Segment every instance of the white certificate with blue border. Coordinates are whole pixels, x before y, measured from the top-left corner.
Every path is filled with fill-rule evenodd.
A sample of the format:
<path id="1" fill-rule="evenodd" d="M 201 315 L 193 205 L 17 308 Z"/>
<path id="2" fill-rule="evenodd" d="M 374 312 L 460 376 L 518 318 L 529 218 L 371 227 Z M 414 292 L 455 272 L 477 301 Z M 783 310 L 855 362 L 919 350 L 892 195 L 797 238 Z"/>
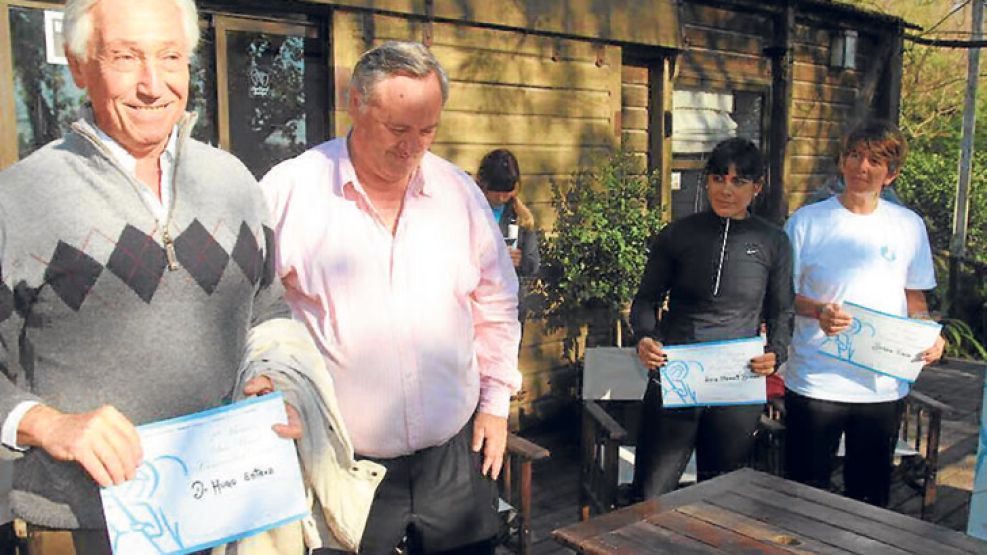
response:
<path id="1" fill-rule="evenodd" d="M 975 467 L 975 474 L 969 509 L 967 534 L 987 541 L 987 383 L 983 389 L 983 396 L 979 434 L 979 444 Z"/>
<path id="2" fill-rule="evenodd" d="M 749 364 L 751 359 L 764 354 L 764 339 L 760 336 L 752 338 L 662 347 L 669 360 L 660 370 L 663 405 L 667 408 L 678 408 L 696 406 L 761 404 L 766 402 L 766 377 L 751 372 Z"/>
<path id="3" fill-rule="evenodd" d="M 139 426 L 144 458 L 135 478 L 121 485 L 101 489 L 101 497 L 113 553 L 117 555 L 184 554 L 226 543 L 303 518 L 309 511 L 293 440 L 278 437 L 271 429 L 272 425 L 287 422 L 283 394 L 273 393 L 187 416 Z"/>
<path id="4" fill-rule="evenodd" d="M 851 325 L 844 331 L 832 336 L 827 336 L 819 350 L 823 354 L 843 361 L 848 364 L 911 383 L 915 381 L 924 365 L 919 354 L 934 345 L 942 326 L 933 321 L 911 319 L 881 312 L 850 302 L 845 302 L 842 309 L 854 317 Z"/>

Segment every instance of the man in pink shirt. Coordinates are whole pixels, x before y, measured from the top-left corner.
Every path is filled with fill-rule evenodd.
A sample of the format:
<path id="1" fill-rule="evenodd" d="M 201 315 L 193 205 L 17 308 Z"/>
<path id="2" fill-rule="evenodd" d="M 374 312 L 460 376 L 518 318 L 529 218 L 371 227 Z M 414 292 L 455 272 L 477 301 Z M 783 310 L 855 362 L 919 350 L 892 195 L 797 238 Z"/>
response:
<path id="1" fill-rule="evenodd" d="M 406 535 L 409 547 L 418 552 L 492 553 L 491 537 L 497 532 L 496 484 L 506 444 L 509 398 L 520 386 L 517 358 L 520 330 L 517 318 L 517 280 L 505 243 L 480 190 L 465 172 L 430 152 L 448 93 L 448 77 L 437 61 L 421 44 L 388 42 L 363 54 L 353 70 L 347 107 L 353 126 L 346 137 L 329 141 L 275 167 L 261 182 L 273 214 L 277 238 L 276 263 L 295 317 L 306 324 L 322 350 L 334 381 L 340 409 L 358 457 L 380 462 L 389 470 L 374 502 L 359 553 L 391 553 Z"/>

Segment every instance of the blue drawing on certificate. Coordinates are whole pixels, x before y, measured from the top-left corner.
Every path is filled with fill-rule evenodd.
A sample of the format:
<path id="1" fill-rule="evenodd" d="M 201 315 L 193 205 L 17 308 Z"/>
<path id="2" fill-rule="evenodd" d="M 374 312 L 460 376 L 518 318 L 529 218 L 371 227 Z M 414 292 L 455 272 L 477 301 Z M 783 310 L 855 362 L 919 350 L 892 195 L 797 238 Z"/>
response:
<path id="1" fill-rule="evenodd" d="M 855 317 L 849 327 L 843 331 L 835 335 L 826 338 L 821 347 L 831 343 L 835 344 L 838 358 L 849 361 L 853 360 L 853 356 L 855 352 L 854 342 L 854 338 L 863 333 L 868 333 L 870 337 L 874 337 L 876 333 L 874 326 L 869 323 L 864 323 Z"/>
<path id="2" fill-rule="evenodd" d="M 107 511 L 118 512 L 121 518 L 115 518 L 108 514 L 107 521 L 113 553 L 125 553 L 132 549 L 142 552 L 173 553 L 186 547 L 183 542 L 179 523 L 162 508 L 161 503 L 155 501 L 160 483 L 175 483 L 175 480 L 166 479 L 168 475 L 187 477 L 189 473 L 186 464 L 178 457 L 168 455 L 149 461 L 145 461 L 138 469 L 134 479 L 121 485 L 118 491 L 108 490 L 109 499 L 111 503 L 107 504 Z M 118 527 L 121 522 L 127 524 L 125 528 Z"/>
<path id="3" fill-rule="evenodd" d="M 698 404 L 696 392 L 687 381 L 692 370 L 703 374 L 704 370 L 703 365 L 697 361 L 691 361 L 675 360 L 669 362 L 661 368 L 662 380 L 666 386 L 663 392 L 664 398 L 673 393 L 678 396 L 682 403 L 693 404 Z"/>

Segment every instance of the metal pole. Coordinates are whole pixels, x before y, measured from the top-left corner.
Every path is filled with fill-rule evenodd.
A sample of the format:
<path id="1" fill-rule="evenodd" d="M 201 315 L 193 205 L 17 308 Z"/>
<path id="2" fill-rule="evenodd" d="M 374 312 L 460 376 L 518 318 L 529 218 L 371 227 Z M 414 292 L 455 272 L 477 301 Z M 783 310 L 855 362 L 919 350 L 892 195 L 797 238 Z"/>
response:
<path id="1" fill-rule="evenodd" d="M 980 62 L 980 48 L 969 48 L 968 53 L 968 70 L 962 130 L 961 156 L 959 164 L 959 173 L 954 210 L 950 253 L 951 257 L 965 257 L 969 203 L 969 190 L 971 177 L 976 110 L 976 96 Z M 983 39 L 984 0 L 972 0 L 972 38 L 975 42 Z M 953 304 L 958 293 L 952 286 L 949 292 L 950 312 L 953 312 Z M 958 282 L 958 276 L 950 275 L 950 284 Z"/>

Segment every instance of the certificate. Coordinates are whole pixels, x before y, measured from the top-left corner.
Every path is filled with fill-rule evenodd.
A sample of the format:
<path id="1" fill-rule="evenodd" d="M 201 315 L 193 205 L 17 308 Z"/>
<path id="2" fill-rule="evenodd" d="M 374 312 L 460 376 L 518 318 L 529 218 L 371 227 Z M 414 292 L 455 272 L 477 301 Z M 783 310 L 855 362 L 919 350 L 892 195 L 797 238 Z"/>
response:
<path id="1" fill-rule="evenodd" d="M 761 336 L 745 339 L 700 343 L 688 345 L 665 346 L 663 349 L 669 360 L 660 370 L 663 405 L 668 408 L 720 405 L 762 404 L 766 402 L 766 378 L 752 372 L 749 367 L 750 359 L 764 354 L 764 341 Z"/>
<path id="2" fill-rule="evenodd" d="M 198 413 L 137 427 L 145 456 L 135 478 L 121 485 L 104 488 L 100 492 L 113 553 L 118 555 L 185 554 L 232 541 L 303 518 L 309 511 L 293 441 L 279 437 L 270 429 L 273 424 L 287 422 L 283 398 L 279 392 Z"/>
<path id="3" fill-rule="evenodd" d="M 933 345 L 942 327 L 937 323 L 926 320 L 918 320 L 887 314 L 846 301 L 842 309 L 854 317 L 851 325 L 841 333 L 827 337 L 819 349 L 822 354 L 844 361 L 848 364 L 908 382 L 914 382 L 924 365 L 919 354 Z"/>
<path id="4" fill-rule="evenodd" d="M 978 452 L 975 464 L 975 472 L 969 510 L 967 534 L 987 541 L 987 383 L 983 390 L 983 399 L 981 409 Z"/>

